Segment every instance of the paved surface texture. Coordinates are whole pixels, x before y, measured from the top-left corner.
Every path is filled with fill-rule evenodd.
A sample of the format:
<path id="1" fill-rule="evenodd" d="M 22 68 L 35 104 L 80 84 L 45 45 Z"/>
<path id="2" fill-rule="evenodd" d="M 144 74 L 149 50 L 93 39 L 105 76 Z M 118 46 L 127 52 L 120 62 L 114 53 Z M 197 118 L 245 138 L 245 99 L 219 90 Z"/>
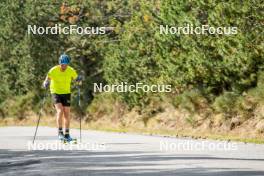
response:
<path id="1" fill-rule="evenodd" d="M 82 141 L 75 145 L 69 144 L 66 145 L 59 142 L 56 137 L 57 129 L 46 127 L 39 127 L 37 139 L 32 145 L 32 137 L 35 127 L 4 127 L 0 129 L 0 175 L 30 175 L 34 176 L 39 175 L 60 175 L 64 176 L 69 175 L 100 175 L 105 176 L 132 175 L 155 176 L 176 175 L 189 176 L 193 175 L 200 176 L 214 175 L 225 176 L 232 176 L 236 175 L 243 176 L 264 176 L 264 145 L 214 141 L 206 140 L 198 140 L 175 138 L 117 133 L 103 132 L 86 130 L 82 132 Z M 79 130 L 71 130 L 72 136 L 79 137 Z"/>

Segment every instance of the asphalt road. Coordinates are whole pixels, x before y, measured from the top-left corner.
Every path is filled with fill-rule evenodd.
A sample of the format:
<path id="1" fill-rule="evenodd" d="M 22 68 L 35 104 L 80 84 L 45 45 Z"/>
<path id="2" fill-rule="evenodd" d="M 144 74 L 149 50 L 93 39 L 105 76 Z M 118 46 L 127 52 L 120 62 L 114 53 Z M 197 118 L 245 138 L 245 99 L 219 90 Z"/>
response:
<path id="1" fill-rule="evenodd" d="M 215 175 L 224 176 L 232 176 L 236 175 L 243 176 L 264 176 L 264 145 L 204 140 L 200 140 L 173 138 L 153 136 L 118 133 L 103 132 L 95 131 L 82 131 L 82 141 L 77 144 L 70 144 L 66 145 L 59 142 L 56 137 L 57 129 L 46 127 L 40 127 L 38 133 L 37 139 L 34 145 L 31 143 L 35 127 L 4 127 L 0 129 L 0 175 L 46 175 L 53 176 L 60 175 L 64 176 L 71 175 L 93 175 L 112 176 L 125 175 L 162 176 L 169 175 L 190 176 L 194 175 L 201 176 Z M 79 136 L 79 130 L 71 130 L 72 136 Z"/>

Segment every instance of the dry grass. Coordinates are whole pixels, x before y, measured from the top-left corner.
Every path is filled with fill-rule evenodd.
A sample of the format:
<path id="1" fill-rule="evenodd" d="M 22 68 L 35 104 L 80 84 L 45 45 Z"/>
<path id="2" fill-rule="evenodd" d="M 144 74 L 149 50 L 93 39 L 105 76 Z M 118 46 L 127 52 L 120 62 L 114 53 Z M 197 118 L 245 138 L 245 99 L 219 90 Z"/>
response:
<path id="1" fill-rule="evenodd" d="M 195 139 L 210 139 L 219 140 L 236 141 L 248 143 L 258 143 L 264 144 L 264 139 L 263 135 L 256 136 L 252 137 L 247 137 L 244 135 L 239 134 L 239 130 L 235 132 L 227 132 L 225 133 L 221 132 L 221 134 L 210 130 L 202 130 L 192 129 L 191 127 L 187 128 L 176 128 L 178 127 L 170 128 L 163 127 L 161 126 L 157 127 L 153 122 L 151 126 L 144 127 L 146 126 L 142 125 L 138 125 L 139 122 L 134 121 L 134 123 L 126 126 L 122 123 L 110 123 L 111 119 L 100 118 L 102 119 L 88 123 L 85 123 L 83 120 L 82 127 L 84 129 L 88 129 L 106 131 L 116 132 L 131 133 L 153 135 L 165 136 L 176 137 L 189 137 Z M 35 126 L 37 121 L 37 116 L 30 116 L 22 120 L 18 120 L 14 118 L 7 118 L 0 120 L 0 126 Z M 48 116 L 41 117 L 40 125 L 45 126 L 56 127 L 55 117 Z M 79 121 L 74 118 L 71 122 L 71 128 L 79 128 Z"/>

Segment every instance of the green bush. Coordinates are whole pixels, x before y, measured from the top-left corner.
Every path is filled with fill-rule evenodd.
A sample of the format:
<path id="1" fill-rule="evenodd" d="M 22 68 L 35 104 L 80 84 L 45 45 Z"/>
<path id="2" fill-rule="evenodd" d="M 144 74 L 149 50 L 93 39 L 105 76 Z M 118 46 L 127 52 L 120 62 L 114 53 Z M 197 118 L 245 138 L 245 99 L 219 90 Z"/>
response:
<path id="1" fill-rule="evenodd" d="M 179 95 L 176 95 L 172 102 L 175 107 L 177 108 L 184 109 L 191 113 L 194 113 L 199 111 L 204 105 L 208 103 L 206 99 L 201 93 L 200 91 L 196 90 L 192 90 L 190 91 L 186 91 L 183 93 Z"/>
<path id="2" fill-rule="evenodd" d="M 252 97 L 254 100 L 254 101 L 259 103 L 260 104 L 264 104 L 264 72 L 260 72 L 258 75 L 258 79 L 257 86 L 255 88 L 251 88 L 248 92 L 248 96 Z"/>
<path id="3" fill-rule="evenodd" d="M 100 93 L 102 94 L 97 94 L 94 99 L 90 106 L 89 105 L 86 111 L 88 114 L 92 116 L 94 120 L 98 119 L 103 116 L 106 115 L 110 115 L 115 110 L 115 106 L 114 106 L 116 102 L 117 98 L 114 94 L 108 93 Z"/>
<path id="4" fill-rule="evenodd" d="M 209 96 L 211 102 L 213 97 L 220 95 L 215 101 L 213 105 L 217 112 L 222 112 L 228 114 L 237 114 L 239 108 L 247 109 L 248 99 L 237 99 L 242 93 L 251 89 L 248 94 L 257 102 L 262 102 L 264 98 L 263 83 L 264 54 L 263 15 L 263 5 L 257 0 L 232 1 L 200 0 L 195 1 L 187 0 L 145 0 L 137 1 L 129 0 L 123 1 L 91 0 L 85 0 L 81 3 L 73 1 L 64 7 L 62 2 L 54 3 L 49 0 L 37 1 L 31 0 L 27 1 L 3 1 L 0 7 L 0 37 L 0 92 L 1 114 L 8 114 L 7 110 L 11 111 L 9 115 L 23 116 L 23 111 L 20 107 L 34 106 L 37 102 L 31 102 L 25 98 L 32 90 L 37 97 L 42 82 L 49 68 L 56 64 L 60 54 L 66 51 L 72 58 L 72 66 L 85 76 L 83 98 L 87 107 L 91 101 L 92 82 L 100 82 L 111 84 L 117 84 L 121 82 L 132 84 L 140 82 L 146 84 L 172 84 L 173 91 L 180 90 L 185 93 L 176 97 L 173 101 L 174 105 L 194 112 L 202 108 L 201 105 L 205 104 Z M 28 35 L 25 31 L 29 23 L 41 26 L 52 26 L 57 19 L 60 25 L 77 24 L 83 26 L 115 26 L 115 31 L 108 31 L 106 35 L 85 37 L 81 35 Z M 188 24 L 199 26 L 206 24 L 213 27 L 237 27 L 239 33 L 235 35 L 160 35 L 160 25 L 184 27 Z M 146 107 L 153 94 L 142 92 L 131 92 L 129 93 L 119 93 L 119 97 L 131 108 L 138 106 L 142 109 Z M 98 95 L 88 109 L 89 113 L 98 112 L 107 113 L 112 111 L 110 107 L 112 102 L 104 107 L 102 103 L 106 94 Z M 189 91 L 189 87 L 206 92 L 205 99 L 197 93 Z M 233 101 L 237 100 L 237 110 L 232 109 Z M 8 99 L 11 95 L 19 96 L 16 98 Z M 66 12 L 62 12 L 63 7 Z"/>
<path id="5" fill-rule="evenodd" d="M 216 112 L 225 114 L 228 117 L 232 117 L 236 112 L 235 105 L 237 100 L 239 96 L 239 95 L 232 92 L 224 92 L 223 95 L 218 96 L 213 104 L 213 108 L 214 108 Z"/>
<path id="6" fill-rule="evenodd" d="M 257 102 L 256 102 L 249 97 L 247 96 L 240 96 L 235 103 L 235 107 L 234 107 L 237 112 L 238 115 L 240 116 L 241 120 L 246 120 L 252 117 L 253 117 L 254 111 L 255 107 L 256 109 Z"/>
<path id="7" fill-rule="evenodd" d="M 241 93 L 256 85 L 257 79 L 257 73 L 263 66 L 264 49 L 262 43 L 263 39 L 263 35 L 258 35 L 263 31 L 261 23 L 262 16 L 259 12 L 262 7 L 260 3 L 247 0 L 242 3 L 235 1 L 230 2 L 216 1 L 209 2 L 202 0 L 197 1 L 173 0 L 158 1 L 153 2 L 141 1 L 138 12 L 135 12 L 130 21 L 124 25 L 124 33 L 120 34 L 121 43 L 110 44 L 106 52 L 106 59 L 104 62 L 104 76 L 107 82 L 112 83 L 126 81 L 130 83 L 141 82 L 148 84 L 171 84 L 176 89 L 186 89 L 190 86 L 205 89 L 208 94 L 219 95 L 226 91 Z M 195 26 L 200 26 L 204 24 L 215 27 L 222 26 L 231 27 L 236 26 L 239 32 L 235 35 L 161 35 L 159 29 L 159 25 L 178 26 L 185 26 L 192 23 Z M 144 94 L 130 93 L 129 96 L 122 94 L 125 98 L 128 104 L 136 105 L 143 101 L 148 96 Z M 193 109 L 190 104 L 189 110 Z"/>
<path id="8" fill-rule="evenodd" d="M 22 119 L 26 118 L 28 112 L 31 112 L 33 105 L 34 107 L 33 103 L 34 95 L 31 93 L 28 94 L 23 96 L 18 96 L 5 100 L 2 104 L 1 102 L 0 108 L 2 111 L 5 117 L 12 117 L 20 119 Z"/>

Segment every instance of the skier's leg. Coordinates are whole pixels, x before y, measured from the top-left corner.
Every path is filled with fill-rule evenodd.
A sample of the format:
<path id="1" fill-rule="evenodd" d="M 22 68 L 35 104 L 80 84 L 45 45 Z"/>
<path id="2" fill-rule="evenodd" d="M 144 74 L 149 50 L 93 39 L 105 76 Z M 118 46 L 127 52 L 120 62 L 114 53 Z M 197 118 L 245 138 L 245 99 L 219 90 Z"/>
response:
<path id="1" fill-rule="evenodd" d="M 61 103 L 56 103 L 58 104 L 55 104 L 56 113 L 57 121 L 57 126 L 58 128 L 62 128 L 62 124 L 63 112 L 63 107 Z"/>
<path id="2" fill-rule="evenodd" d="M 64 123 L 65 129 L 69 129 L 70 125 L 70 107 L 68 106 L 63 106 L 63 111 L 64 119 Z"/>
<path id="3" fill-rule="evenodd" d="M 66 94 L 62 96 L 64 97 L 62 99 L 63 111 L 64 123 L 65 131 L 65 137 L 68 141 L 69 140 L 71 139 L 69 134 L 70 122 L 70 102 L 71 96 L 70 94 Z"/>
<path id="4" fill-rule="evenodd" d="M 69 133 L 70 123 L 70 108 L 69 106 L 65 106 L 63 107 L 64 119 L 65 133 L 65 138 L 69 140 L 72 140 Z"/>
<path id="5" fill-rule="evenodd" d="M 62 126 L 63 112 L 63 107 L 61 103 L 57 103 L 54 105 L 57 113 L 56 114 L 57 118 L 56 121 L 57 119 L 58 134 L 58 135 L 60 139 L 64 138 Z"/>

